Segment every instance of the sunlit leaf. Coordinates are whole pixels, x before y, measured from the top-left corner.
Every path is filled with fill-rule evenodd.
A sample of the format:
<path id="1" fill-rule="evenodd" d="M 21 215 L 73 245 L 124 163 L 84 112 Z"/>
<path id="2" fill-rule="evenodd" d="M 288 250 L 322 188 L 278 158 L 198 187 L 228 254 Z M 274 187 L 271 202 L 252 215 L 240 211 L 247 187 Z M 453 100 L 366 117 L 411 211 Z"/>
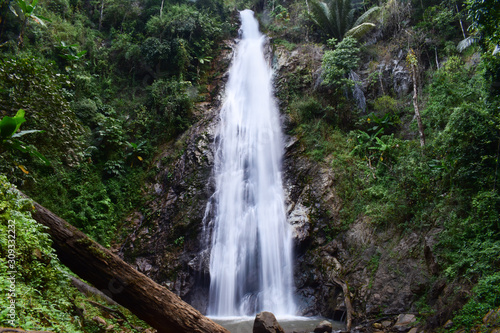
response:
<path id="1" fill-rule="evenodd" d="M 25 166 L 19 165 L 18 166 L 21 170 L 23 173 L 28 174 L 29 174 L 29 170 L 28 172 L 24 167 Z"/>

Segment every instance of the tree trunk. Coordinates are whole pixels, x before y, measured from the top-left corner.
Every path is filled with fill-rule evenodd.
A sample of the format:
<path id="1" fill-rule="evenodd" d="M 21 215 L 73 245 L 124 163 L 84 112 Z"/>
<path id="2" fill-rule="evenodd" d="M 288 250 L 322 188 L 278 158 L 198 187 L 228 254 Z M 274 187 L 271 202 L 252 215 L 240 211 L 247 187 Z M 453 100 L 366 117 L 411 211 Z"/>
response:
<path id="1" fill-rule="evenodd" d="M 351 330 L 352 322 L 352 318 L 354 311 L 352 305 L 348 288 L 347 284 L 332 273 L 330 277 L 337 285 L 341 286 L 344 296 L 344 301 L 346 308 L 346 331 L 350 331 Z"/>
<path id="2" fill-rule="evenodd" d="M 99 20 L 98 30 L 100 31 L 102 27 L 103 16 L 104 6 L 104 0 L 101 0 L 101 4 Z"/>
<path id="3" fill-rule="evenodd" d="M 27 331 L 26 330 L 19 328 L 12 328 L 0 327 L 0 333 L 53 333 L 55 332 L 45 331 L 31 331 L 33 330 Z"/>
<path id="4" fill-rule="evenodd" d="M 413 98 L 413 102 L 415 113 L 417 120 L 418 128 L 420 136 L 420 143 L 422 147 L 425 145 L 425 137 L 422 120 L 421 121 L 421 116 L 419 111 L 418 100 L 417 80 L 416 65 L 414 64 L 411 65 L 412 70 L 413 82 L 414 89 Z"/>
<path id="5" fill-rule="evenodd" d="M 29 20 L 25 17 L 22 23 L 20 32 L 18 38 L 18 47 L 22 48 L 23 47 L 24 39 L 24 35 L 27 25 L 28 21 Z"/>
<path id="6" fill-rule="evenodd" d="M 35 220 L 49 228 L 47 232 L 51 235 L 54 247 L 61 262 L 83 279 L 89 282 L 153 327 L 157 329 L 159 333 L 179 333 L 183 332 L 198 333 L 229 333 L 226 329 L 210 320 L 170 291 L 136 270 L 105 248 L 93 241 L 83 233 L 39 204 L 34 203 L 35 209 L 33 216 Z"/>

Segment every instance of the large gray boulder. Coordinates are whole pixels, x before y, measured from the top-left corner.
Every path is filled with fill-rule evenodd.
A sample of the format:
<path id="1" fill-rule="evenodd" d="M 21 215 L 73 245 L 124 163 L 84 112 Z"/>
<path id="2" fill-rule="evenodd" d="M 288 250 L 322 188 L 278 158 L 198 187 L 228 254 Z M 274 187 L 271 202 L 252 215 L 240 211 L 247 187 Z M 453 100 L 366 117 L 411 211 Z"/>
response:
<path id="1" fill-rule="evenodd" d="M 283 327 L 281 327 L 273 313 L 269 312 L 262 312 L 257 314 L 254 323 L 253 329 L 253 333 L 284 333 Z"/>
<path id="2" fill-rule="evenodd" d="M 321 322 L 320 322 L 316 328 L 314 329 L 314 333 L 331 333 L 333 329 L 333 327 L 331 323 L 329 321 L 325 320 Z"/>

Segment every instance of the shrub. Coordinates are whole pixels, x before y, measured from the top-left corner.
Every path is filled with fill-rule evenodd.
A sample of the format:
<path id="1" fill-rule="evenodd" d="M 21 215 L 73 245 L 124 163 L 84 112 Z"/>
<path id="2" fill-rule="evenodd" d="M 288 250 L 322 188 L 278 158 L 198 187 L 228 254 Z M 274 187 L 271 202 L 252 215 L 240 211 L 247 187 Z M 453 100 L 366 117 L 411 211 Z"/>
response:
<path id="1" fill-rule="evenodd" d="M 334 50 L 326 51 L 323 57 L 322 66 L 324 73 L 324 84 L 331 85 L 338 91 L 342 91 L 342 88 L 351 87 L 354 85 L 353 81 L 348 78 L 349 73 L 356 68 L 359 61 L 359 57 L 358 55 L 360 51 L 357 46 L 357 42 L 353 37 L 348 37 L 337 43 L 336 39 L 330 39 L 328 42 L 329 46 L 335 48 Z"/>
<path id="2" fill-rule="evenodd" d="M 0 107 L 12 115 L 21 108 L 26 110 L 27 118 L 25 129 L 36 129 L 45 131 L 44 135 L 37 135 L 26 141 L 30 143 L 36 142 L 39 151 L 52 160 L 58 160 L 70 165 L 78 162 L 83 155 L 86 132 L 72 110 L 66 97 L 71 84 L 66 75 L 59 73 L 54 63 L 32 57 L 6 58 L 0 59 Z"/>
<path id="3" fill-rule="evenodd" d="M 73 322 L 71 297 L 74 297 L 74 290 L 69 290 L 69 278 L 63 273 L 64 269 L 59 262 L 55 253 L 51 246 L 51 240 L 44 227 L 31 218 L 32 202 L 28 199 L 24 198 L 7 181 L 5 176 L 0 175 L 0 195 L 2 199 L 0 213 L 0 267 L 5 274 L 0 281 L 2 290 L 10 290 L 13 281 L 15 284 L 16 317 L 13 324 L 10 320 L 9 311 L 10 299 L 6 297 L 0 297 L 1 310 L 0 315 L 0 325 L 15 327 L 21 326 L 26 329 L 62 331 L 67 332 L 80 332 L 77 322 Z M 15 262 L 7 261 L 9 253 L 7 249 L 14 249 L 15 246 Z M 15 236 L 11 239 L 8 235 Z"/>
<path id="4" fill-rule="evenodd" d="M 481 323 L 481 320 L 486 313 L 490 310 L 498 308 L 500 305 L 500 272 L 495 273 L 481 278 L 473 289 L 471 298 L 453 319 L 453 321 L 455 328 L 465 328 L 469 329 L 476 324 Z"/>

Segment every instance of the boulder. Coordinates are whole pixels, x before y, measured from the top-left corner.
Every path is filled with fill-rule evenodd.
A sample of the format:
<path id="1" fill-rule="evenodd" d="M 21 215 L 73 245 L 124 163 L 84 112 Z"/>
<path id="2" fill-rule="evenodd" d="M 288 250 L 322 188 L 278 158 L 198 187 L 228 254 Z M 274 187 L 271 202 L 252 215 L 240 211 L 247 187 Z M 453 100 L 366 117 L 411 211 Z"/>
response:
<path id="1" fill-rule="evenodd" d="M 328 321 L 324 320 L 325 321 L 320 322 L 318 326 L 314 329 L 314 333 L 331 333 L 333 329 L 333 328 L 332 324 Z"/>
<path id="2" fill-rule="evenodd" d="M 394 326 L 398 331 L 402 332 L 409 331 L 412 325 L 416 320 L 416 316 L 412 314 L 400 314 L 398 317 L 397 321 Z"/>
<path id="3" fill-rule="evenodd" d="M 253 329 L 253 333 L 284 333 L 283 327 L 281 327 L 273 313 L 269 312 L 262 312 L 257 314 L 254 323 Z"/>

